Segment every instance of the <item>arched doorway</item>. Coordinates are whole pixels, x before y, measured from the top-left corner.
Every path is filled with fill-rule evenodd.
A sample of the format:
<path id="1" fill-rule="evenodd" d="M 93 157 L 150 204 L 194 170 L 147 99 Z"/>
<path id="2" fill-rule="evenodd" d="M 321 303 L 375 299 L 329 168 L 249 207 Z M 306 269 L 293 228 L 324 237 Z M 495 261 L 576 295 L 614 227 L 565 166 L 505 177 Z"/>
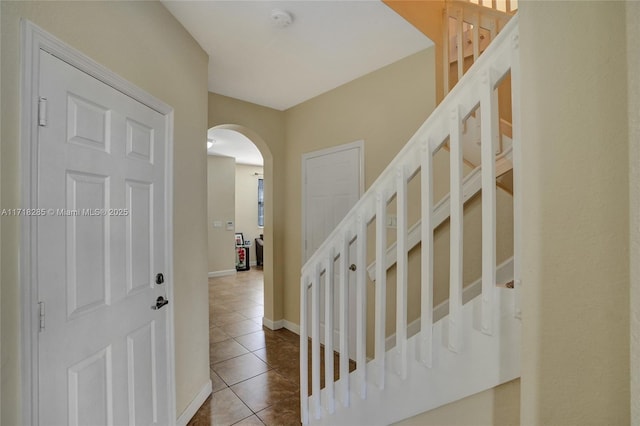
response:
<path id="1" fill-rule="evenodd" d="M 265 325 L 270 328 L 274 328 L 273 325 L 275 315 L 274 308 L 274 299 L 273 244 L 274 238 L 273 215 L 273 158 L 270 149 L 264 140 L 255 132 L 243 126 L 232 124 L 225 124 L 212 127 L 208 132 L 214 134 L 225 132 L 232 132 L 235 136 L 245 138 L 253 144 L 261 154 L 263 162 L 264 202 L 264 221 L 263 226 L 264 242 L 263 261 L 264 283 L 264 315 L 263 320 Z M 223 226 L 226 228 L 227 224 L 223 222 Z"/>

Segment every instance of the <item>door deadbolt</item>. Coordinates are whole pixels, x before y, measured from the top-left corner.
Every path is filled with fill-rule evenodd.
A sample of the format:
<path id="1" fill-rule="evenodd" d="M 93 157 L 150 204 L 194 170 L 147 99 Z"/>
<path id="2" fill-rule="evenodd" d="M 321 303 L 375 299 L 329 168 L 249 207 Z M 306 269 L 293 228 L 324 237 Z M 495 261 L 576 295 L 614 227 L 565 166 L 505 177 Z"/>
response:
<path id="1" fill-rule="evenodd" d="M 355 264 L 351 264 L 349 267 L 350 270 L 352 271 L 356 271 L 357 269 L 356 265 Z"/>
<path id="2" fill-rule="evenodd" d="M 159 285 L 163 283 L 164 283 L 164 277 L 162 273 L 158 273 L 156 276 L 155 283 Z"/>

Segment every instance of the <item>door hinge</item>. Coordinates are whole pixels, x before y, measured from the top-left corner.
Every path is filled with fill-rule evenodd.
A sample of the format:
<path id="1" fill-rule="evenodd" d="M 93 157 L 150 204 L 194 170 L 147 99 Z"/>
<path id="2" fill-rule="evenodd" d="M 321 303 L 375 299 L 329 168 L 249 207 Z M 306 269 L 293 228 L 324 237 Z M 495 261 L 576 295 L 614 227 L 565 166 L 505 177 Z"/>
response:
<path id="1" fill-rule="evenodd" d="M 42 127 L 47 126 L 47 98 L 41 97 L 40 97 L 38 101 L 38 125 Z"/>
<path id="2" fill-rule="evenodd" d="M 44 302 L 40 302 L 38 303 L 39 307 L 39 312 L 38 317 L 39 315 L 39 330 L 42 331 L 45 329 L 45 304 Z"/>

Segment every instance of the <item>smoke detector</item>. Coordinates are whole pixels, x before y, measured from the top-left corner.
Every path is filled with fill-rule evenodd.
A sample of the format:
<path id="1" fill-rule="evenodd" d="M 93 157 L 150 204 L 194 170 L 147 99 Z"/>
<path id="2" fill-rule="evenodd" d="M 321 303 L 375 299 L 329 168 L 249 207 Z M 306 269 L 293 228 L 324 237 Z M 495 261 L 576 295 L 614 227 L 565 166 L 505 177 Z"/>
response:
<path id="1" fill-rule="evenodd" d="M 278 9 L 271 10 L 270 18 L 274 26 L 278 28 L 285 28 L 291 25 L 293 21 L 293 17 L 292 14 L 286 11 Z"/>

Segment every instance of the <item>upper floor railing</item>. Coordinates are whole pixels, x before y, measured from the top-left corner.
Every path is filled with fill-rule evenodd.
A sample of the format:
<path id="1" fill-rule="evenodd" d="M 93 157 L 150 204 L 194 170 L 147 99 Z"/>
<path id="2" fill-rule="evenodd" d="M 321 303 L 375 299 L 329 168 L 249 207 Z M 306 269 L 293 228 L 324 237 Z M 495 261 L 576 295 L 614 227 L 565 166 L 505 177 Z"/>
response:
<path id="1" fill-rule="evenodd" d="M 443 19 L 445 23 L 443 27 L 443 62 L 444 94 L 446 95 L 460 79 L 507 23 L 517 8 L 517 0 L 455 0 L 457 1 L 446 1 Z"/>

